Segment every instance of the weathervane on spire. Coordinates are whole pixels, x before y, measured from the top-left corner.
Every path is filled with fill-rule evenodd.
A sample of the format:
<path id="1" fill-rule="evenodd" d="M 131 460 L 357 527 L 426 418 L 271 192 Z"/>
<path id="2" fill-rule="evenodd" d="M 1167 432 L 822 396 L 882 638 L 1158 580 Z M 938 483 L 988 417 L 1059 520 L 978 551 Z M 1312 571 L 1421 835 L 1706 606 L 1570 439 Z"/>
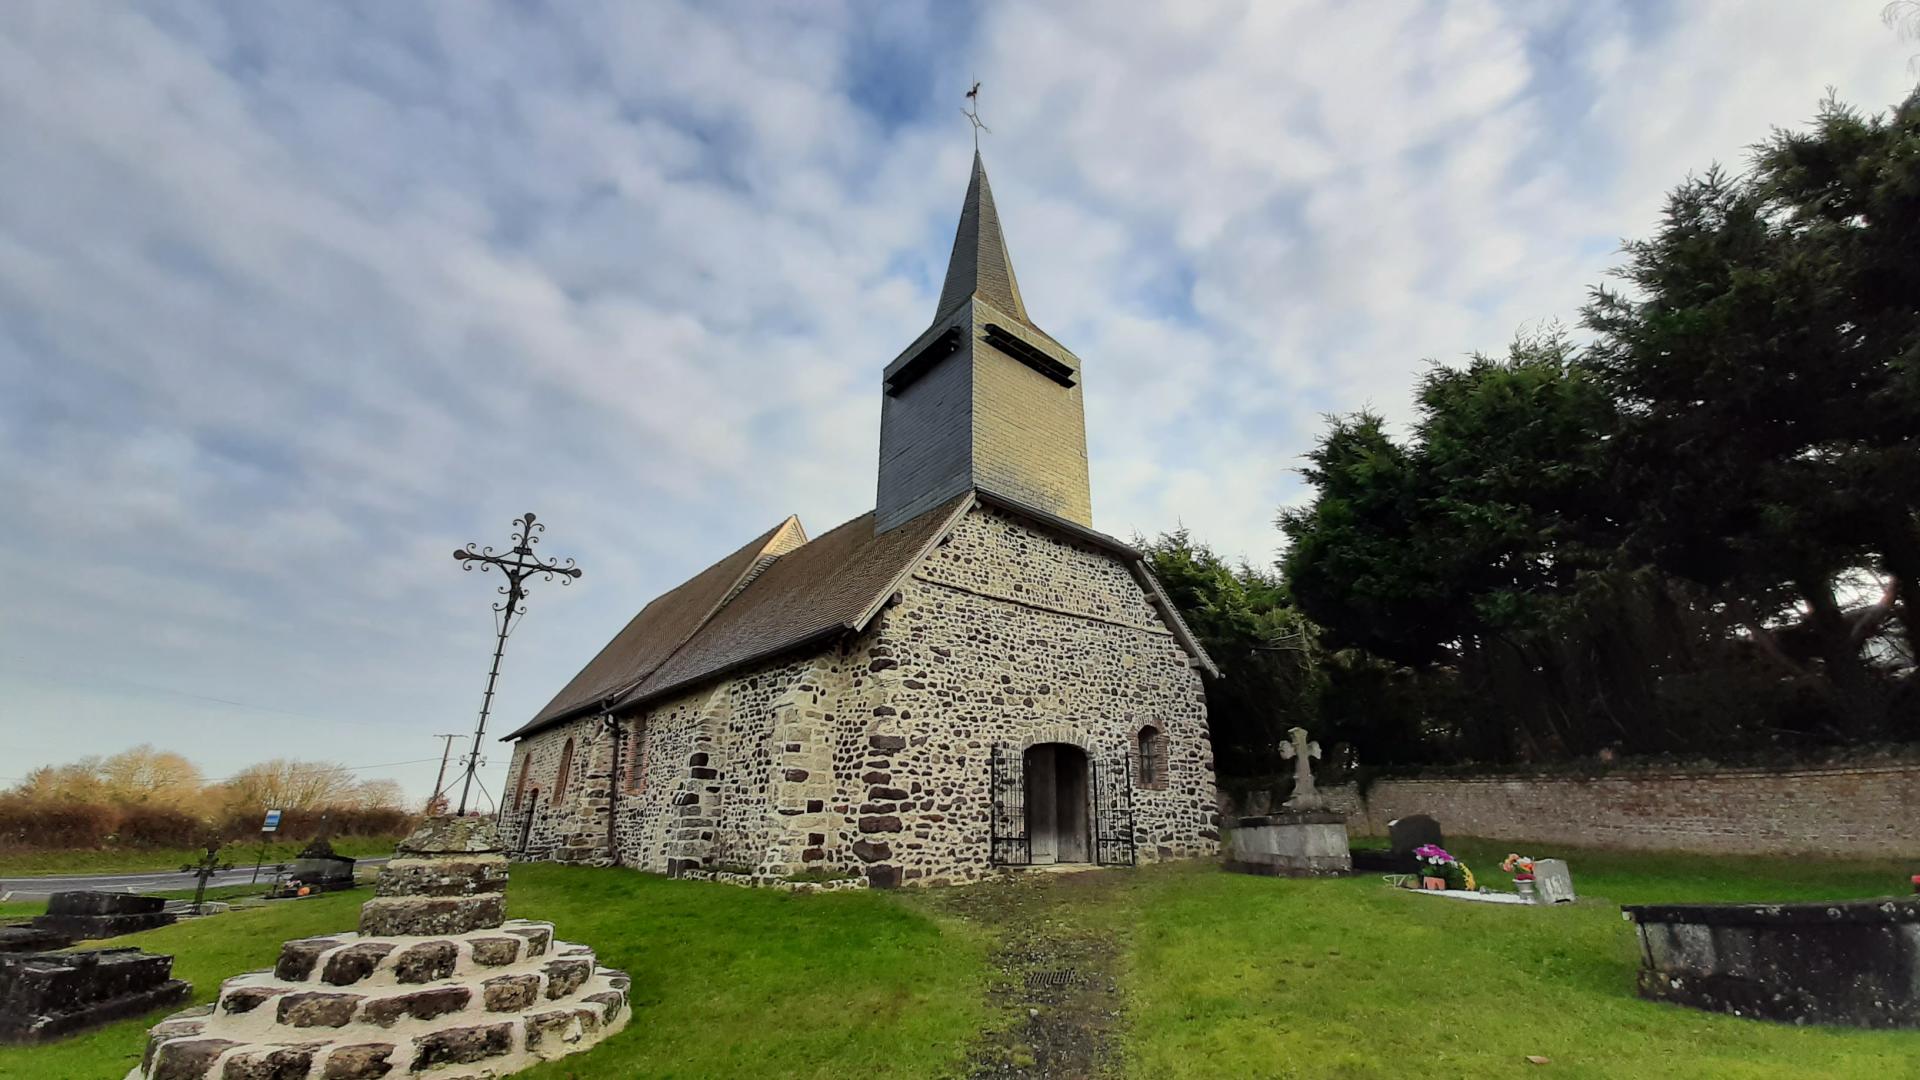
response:
<path id="1" fill-rule="evenodd" d="M 970 121 L 974 129 L 974 146 L 977 152 L 979 146 L 978 139 L 980 132 L 985 131 L 991 135 L 991 130 L 980 119 L 977 112 L 978 96 L 982 84 L 976 80 L 965 96 L 969 104 L 961 110 Z"/>

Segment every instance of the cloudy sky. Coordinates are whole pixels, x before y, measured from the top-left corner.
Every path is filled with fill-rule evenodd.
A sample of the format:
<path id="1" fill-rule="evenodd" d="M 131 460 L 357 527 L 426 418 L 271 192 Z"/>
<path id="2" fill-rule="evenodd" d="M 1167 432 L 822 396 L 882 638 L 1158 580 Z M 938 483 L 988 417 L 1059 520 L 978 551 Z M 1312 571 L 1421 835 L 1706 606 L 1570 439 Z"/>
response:
<path id="1" fill-rule="evenodd" d="M 471 729 L 491 644 L 490 585 L 447 557 L 463 541 L 499 542 L 526 508 L 552 523 L 544 548 L 586 567 L 576 587 L 539 587 L 507 657 L 496 730 L 529 717 L 643 602 L 793 511 L 816 533 L 872 507 L 881 367 L 929 322 L 972 150 L 959 94 L 984 81 L 985 152 L 1030 313 L 1084 359 L 1096 525 L 1123 537 L 1184 524 L 1225 552 L 1270 561 L 1275 507 L 1301 496 L 1292 471 L 1327 414 L 1371 406 L 1398 417 L 1421 362 L 1499 347 L 1523 324 L 1571 318 L 1626 236 L 1645 233 L 1674 181 L 1812 113 L 1823 90 L 1881 109 L 1911 86 L 1913 51 L 1878 21 L 1879 0 L 1646 3 L 1248 3 L 1090 4 L 241 3 L 13 1 L 0 8 L 0 552 L 0 775 L 146 741 L 189 753 L 214 777 L 270 755 L 332 759 L 427 790 L 438 745 L 431 735 Z M 496 747 L 486 775 L 496 791 L 508 754 Z"/>

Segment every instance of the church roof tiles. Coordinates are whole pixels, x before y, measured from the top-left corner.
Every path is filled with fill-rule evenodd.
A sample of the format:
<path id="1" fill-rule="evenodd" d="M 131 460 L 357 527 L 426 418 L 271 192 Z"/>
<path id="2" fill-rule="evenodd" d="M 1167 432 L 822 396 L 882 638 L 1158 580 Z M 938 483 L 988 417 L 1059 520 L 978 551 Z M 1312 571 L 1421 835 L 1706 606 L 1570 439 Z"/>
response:
<path id="1" fill-rule="evenodd" d="M 809 541 L 791 518 L 647 605 L 534 719 L 503 738 L 509 741 L 601 708 L 635 704 L 683 689 L 747 664 L 865 626 L 910 569 L 971 498 L 963 494 L 895 529 L 875 536 L 871 511 Z"/>

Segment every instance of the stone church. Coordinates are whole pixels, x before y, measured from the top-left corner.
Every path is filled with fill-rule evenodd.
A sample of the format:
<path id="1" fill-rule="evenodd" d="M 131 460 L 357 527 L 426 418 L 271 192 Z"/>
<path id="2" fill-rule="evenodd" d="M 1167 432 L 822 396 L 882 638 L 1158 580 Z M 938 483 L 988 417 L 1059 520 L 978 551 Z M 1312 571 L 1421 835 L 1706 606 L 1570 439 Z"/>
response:
<path id="1" fill-rule="evenodd" d="M 625 865 L 674 875 L 772 883 L 796 877 L 882 886 L 970 881 L 1005 867 L 1075 862 L 1121 864 L 1216 853 L 1215 781 L 1201 678 L 1218 673 L 1134 548 L 1092 528 L 1080 359 L 1033 323 L 1020 294 L 985 171 L 977 154 L 933 323 L 883 370 L 876 509 L 815 537 L 791 516 L 645 606 L 533 719 L 507 737 L 515 749 L 499 818 L 505 838 L 525 857 Z"/>

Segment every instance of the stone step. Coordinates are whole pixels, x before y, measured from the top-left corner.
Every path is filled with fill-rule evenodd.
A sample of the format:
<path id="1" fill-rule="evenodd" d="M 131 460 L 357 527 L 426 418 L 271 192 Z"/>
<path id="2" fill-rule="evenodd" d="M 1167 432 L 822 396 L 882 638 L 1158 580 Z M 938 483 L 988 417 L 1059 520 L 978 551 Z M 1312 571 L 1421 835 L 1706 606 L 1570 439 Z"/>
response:
<path id="1" fill-rule="evenodd" d="M 387 977 L 400 984 L 422 984 L 469 972 L 509 967 L 546 954 L 552 944 L 552 924 L 510 919 L 495 932 L 476 932 L 456 937 L 435 938 L 366 936 L 350 933 L 285 942 L 273 974 L 286 982 L 319 982 L 334 986 L 349 986 L 376 976 Z"/>
<path id="2" fill-rule="evenodd" d="M 271 1016 L 193 1010 L 170 1017 L 152 1030 L 143 1064 L 128 1080 L 251 1080 L 316 1075 L 339 1080 L 357 1080 L 467 1064 L 509 1072 L 571 1053 L 619 1029 L 629 1017 L 629 980 L 623 973 L 593 967 L 563 994 L 548 997 L 561 984 L 550 979 L 542 983 L 544 991 L 512 1012 L 488 1011 L 468 985 L 425 988 L 389 996 L 367 995 L 341 1022 L 284 1027 L 279 1014 L 290 1011 L 311 1019 L 337 1020 L 340 1007 L 317 999 L 359 996 L 291 990 Z M 585 959 L 576 955 L 547 959 L 546 965 L 568 965 Z M 491 996 L 491 986 L 504 976 L 479 983 L 481 997 Z M 465 995 L 458 1008 L 448 1008 L 456 991 Z M 289 1009 L 285 998 L 306 997 Z"/>
<path id="3" fill-rule="evenodd" d="M 557 1000 L 573 993 L 599 969 L 591 950 L 576 948 L 568 954 L 536 958 L 506 967 L 465 971 L 457 977 L 437 979 L 428 984 L 396 982 L 390 979 L 364 980 L 339 986 L 283 980 L 269 972 L 249 973 L 224 982 L 218 1002 L 219 1016 L 253 1014 L 270 1004 L 275 1023 L 292 1027 L 336 1027 L 359 1019 L 387 1026 L 402 1018 L 429 1019 L 441 1013 L 463 1009 L 477 1001 L 485 1012 L 515 1012 L 543 1000 Z"/>

